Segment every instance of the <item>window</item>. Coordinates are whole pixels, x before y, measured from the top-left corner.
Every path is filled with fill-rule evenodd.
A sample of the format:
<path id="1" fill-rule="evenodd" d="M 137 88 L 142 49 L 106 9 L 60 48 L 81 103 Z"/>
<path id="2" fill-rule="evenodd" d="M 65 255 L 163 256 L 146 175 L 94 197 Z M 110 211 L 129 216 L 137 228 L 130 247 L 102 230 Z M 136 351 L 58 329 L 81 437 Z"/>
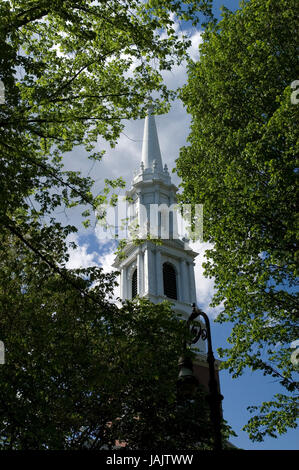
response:
<path id="1" fill-rule="evenodd" d="M 173 299 L 177 299 L 177 292 L 176 277 L 176 273 L 174 267 L 169 263 L 164 263 L 163 266 L 163 276 L 164 294 L 168 297 Z"/>
<path id="2" fill-rule="evenodd" d="M 135 269 L 132 276 L 132 299 L 137 296 L 137 269 Z"/>

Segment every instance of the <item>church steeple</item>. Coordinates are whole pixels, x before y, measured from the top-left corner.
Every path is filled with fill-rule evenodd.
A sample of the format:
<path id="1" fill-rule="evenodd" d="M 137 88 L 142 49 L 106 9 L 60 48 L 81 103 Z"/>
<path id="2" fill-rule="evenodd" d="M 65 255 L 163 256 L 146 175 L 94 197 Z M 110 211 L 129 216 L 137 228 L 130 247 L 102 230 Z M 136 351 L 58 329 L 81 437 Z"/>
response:
<path id="1" fill-rule="evenodd" d="M 155 119 L 150 105 L 145 119 L 141 161 L 140 166 L 135 172 L 131 187 L 127 192 L 129 221 L 138 219 L 138 227 L 139 237 L 145 241 L 139 246 L 129 241 L 125 249 L 126 259 L 116 258 L 114 265 L 121 273 L 121 296 L 122 300 L 134 298 L 136 295 L 148 297 L 153 302 L 160 302 L 167 298 L 173 302 L 174 310 L 188 316 L 190 312 L 190 304 L 196 301 L 196 297 L 194 273 L 194 258 L 198 255 L 185 242 L 178 237 L 176 212 L 175 212 L 177 187 L 172 183 L 166 164 L 163 169 L 160 147 Z M 153 240 L 146 239 L 148 234 L 154 239 L 159 239 L 161 244 L 156 244 Z"/>
<path id="2" fill-rule="evenodd" d="M 166 184 L 171 185 L 171 180 L 166 163 L 163 169 L 162 159 L 159 142 L 155 119 L 154 115 L 152 113 L 153 108 L 150 104 L 148 107 L 148 113 L 145 119 L 142 148 L 141 161 L 139 169 L 135 170 L 133 182 L 133 186 L 140 182 L 158 180 L 162 181 Z M 171 189 L 175 192 L 177 189 L 173 184 Z"/>
<path id="3" fill-rule="evenodd" d="M 152 169 L 154 165 L 156 169 L 159 173 L 163 171 L 162 160 L 160 149 L 159 142 L 155 120 L 154 115 L 152 115 L 152 107 L 153 106 L 149 105 L 148 110 L 148 114 L 145 119 L 142 150 L 142 162 L 145 170 L 148 169 Z"/>

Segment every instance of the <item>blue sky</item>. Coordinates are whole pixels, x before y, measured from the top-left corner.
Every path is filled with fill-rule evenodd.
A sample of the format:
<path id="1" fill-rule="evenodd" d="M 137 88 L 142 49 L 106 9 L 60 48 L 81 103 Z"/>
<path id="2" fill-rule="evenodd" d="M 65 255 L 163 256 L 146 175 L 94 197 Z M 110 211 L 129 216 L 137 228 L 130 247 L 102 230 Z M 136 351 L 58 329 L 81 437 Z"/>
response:
<path id="1" fill-rule="evenodd" d="M 267 438 L 263 443 L 255 443 L 250 441 L 246 433 L 240 430 L 246 423 L 250 415 L 246 408 L 250 405 L 257 405 L 266 400 L 270 400 L 274 394 L 282 391 L 279 385 L 272 377 L 265 377 L 257 372 L 252 372 L 248 370 L 239 379 L 233 379 L 227 371 L 221 371 L 221 386 L 224 397 L 223 406 L 225 418 L 237 434 L 238 438 L 232 438 L 231 442 L 238 447 L 245 449 L 265 450 L 272 449 L 299 449 L 298 430 L 292 430 L 277 439 Z M 91 165 L 89 160 L 84 157 L 83 149 L 78 149 L 65 156 L 65 165 L 67 169 L 76 170 L 81 170 L 84 175 L 90 174 L 95 180 L 95 193 L 100 192 L 103 187 L 105 178 L 115 178 L 122 175 L 129 187 L 133 176 L 133 172 L 139 165 L 141 157 L 141 144 L 143 129 L 143 121 L 126 122 L 126 127 L 115 149 L 111 149 L 106 142 L 99 139 L 98 149 L 106 149 L 106 154 L 102 162 Z M 69 267 L 87 266 L 93 264 L 102 264 L 107 271 L 111 270 L 115 246 L 113 242 L 98 240 L 93 227 L 88 230 L 84 229 L 81 225 L 80 211 L 76 209 L 68 213 L 69 221 L 79 227 L 78 235 L 74 238 L 78 244 L 77 250 L 71 252 Z M 168 114 L 156 118 L 163 163 L 167 163 L 170 170 L 175 167 L 175 160 L 178 156 L 179 150 L 186 142 L 190 120 L 181 103 L 176 100 Z M 214 350 L 218 347 L 227 347 L 226 339 L 229 335 L 231 327 L 229 324 L 221 324 L 213 322 L 218 310 L 208 307 L 214 291 L 213 280 L 204 278 L 201 265 L 207 245 L 196 245 L 196 249 L 199 253 L 195 268 L 198 304 L 210 315 Z M 170 87 L 176 87 L 182 85 L 186 80 L 186 72 L 183 65 L 165 74 L 165 80 Z M 198 59 L 198 45 L 201 39 L 200 32 L 192 28 L 191 32 L 192 46 L 190 52 L 194 59 Z M 231 0 L 215 0 L 214 5 L 214 13 L 219 17 L 220 8 L 222 4 L 231 9 L 237 9 L 239 1 Z M 180 182 L 178 178 L 174 173 L 172 180 L 177 186 Z"/>

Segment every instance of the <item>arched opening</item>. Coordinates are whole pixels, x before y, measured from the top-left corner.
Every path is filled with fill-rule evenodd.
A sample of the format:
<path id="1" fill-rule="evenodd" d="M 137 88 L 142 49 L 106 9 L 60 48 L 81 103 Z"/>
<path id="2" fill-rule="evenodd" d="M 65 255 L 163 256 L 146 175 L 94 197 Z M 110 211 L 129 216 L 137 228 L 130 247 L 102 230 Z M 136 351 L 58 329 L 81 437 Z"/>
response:
<path id="1" fill-rule="evenodd" d="M 163 276 L 164 294 L 168 297 L 173 299 L 177 299 L 177 291 L 176 276 L 176 272 L 174 268 L 170 263 L 167 262 L 163 264 Z"/>
<path id="2" fill-rule="evenodd" d="M 131 286 L 132 288 L 132 299 L 137 296 L 137 268 L 136 268 L 133 273 L 132 278 Z"/>

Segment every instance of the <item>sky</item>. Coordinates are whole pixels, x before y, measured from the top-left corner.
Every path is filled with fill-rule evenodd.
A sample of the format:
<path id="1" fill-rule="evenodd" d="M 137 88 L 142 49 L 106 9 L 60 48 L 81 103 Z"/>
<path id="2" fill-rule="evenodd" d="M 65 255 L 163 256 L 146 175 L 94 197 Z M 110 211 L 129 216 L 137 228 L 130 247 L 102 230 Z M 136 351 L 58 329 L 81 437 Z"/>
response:
<path id="1" fill-rule="evenodd" d="M 226 371 L 221 371 L 220 376 L 222 393 L 224 397 L 223 403 L 224 417 L 237 434 L 231 441 L 237 447 L 250 450 L 264 450 L 299 449 L 299 434 L 297 430 L 292 430 L 277 439 L 267 438 L 261 444 L 250 441 L 246 433 L 241 430 L 248 420 L 250 415 L 246 408 L 250 405 L 255 405 L 272 398 L 273 394 L 281 392 L 281 388 L 272 377 L 265 377 L 257 372 L 248 371 L 237 379 L 232 379 L 230 374 Z M 139 167 L 141 159 L 141 148 L 143 132 L 143 120 L 127 122 L 124 130 L 115 149 L 111 149 L 104 140 L 98 139 L 98 150 L 106 149 L 106 154 L 101 162 L 93 164 L 86 157 L 84 150 L 79 148 L 65 155 L 64 163 L 67 170 L 81 170 L 83 175 L 90 175 L 95 181 L 94 193 L 99 193 L 103 188 L 105 178 L 115 178 L 122 176 L 126 183 L 129 190 L 134 170 Z M 94 226 L 86 230 L 81 224 L 80 210 L 75 209 L 67 212 L 67 222 L 78 226 L 79 230 L 77 234 L 72 236 L 78 247 L 70 252 L 69 268 L 85 267 L 97 264 L 102 265 L 107 272 L 111 270 L 114 258 L 115 242 L 98 240 Z M 189 130 L 190 119 L 181 103 L 177 100 L 172 105 L 170 112 L 166 115 L 156 116 L 156 122 L 163 162 L 167 164 L 174 184 L 179 185 L 180 181 L 177 175 L 171 173 L 179 154 L 180 148 L 185 145 Z M 214 284 L 213 279 L 208 279 L 203 276 L 202 262 L 204 258 L 204 253 L 208 245 L 197 242 L 193 247 L 199 254 L 196 259 L 195 272 L 198 305 L 207 312 L 211 320 L 211 327 L 214 351 L 217 358 L 216 347 L 228 347 L 226 340 L 230 333 L 231 325 L 213 322 L 220 308 L 214 308 L 209 307 L 214 291 Z M 175 88 L 182 85 L 186 82 L 186 71 L 184 66 L 180 66 L 165 74 L 164 78 L 170 88 Z M 201 40 L 201 32 L 193 28 L 190 31 L 192 43 L 190 53 L 193 59 L 198 59 L 198 45 Z M 214 5 L 214 13 L 219 17 L 221 3 L 232 10 L 238 8 L 238 2 L 234 0 L 215 0 Z M 62 219 L 66 216 L 61 214 Z"/>

